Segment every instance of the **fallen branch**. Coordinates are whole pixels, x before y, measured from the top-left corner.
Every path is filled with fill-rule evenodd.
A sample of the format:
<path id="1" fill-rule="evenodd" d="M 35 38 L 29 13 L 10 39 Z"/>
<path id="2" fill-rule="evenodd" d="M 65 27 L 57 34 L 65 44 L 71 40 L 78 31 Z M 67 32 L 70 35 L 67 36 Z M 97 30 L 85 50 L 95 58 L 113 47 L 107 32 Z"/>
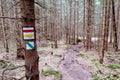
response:
<path id="1" fill-rule="evenodd" d="M 2 80 L 4 80 L 4 75 L 6 71 L 13 70 L 18 68 L 25 67 L 25 65 L 21 65 L 23 66 L 17 66 L 12 68 L 6 69 L 2 72 Z"/>
<path id="2" fill-rule="evenodd" d="M 17 80 L 21 80 L 27 76 L 24 76 L 19 79 Z"/>
<path id="3" fill-rule="evenodd" d="M 11 63 L 8 61 L 4 60 L 0 60 L 0 63 L 4 64 L 2 66 L 2 68 L 4 68 L 7 63 Z"/>
<path id="4" fill-rule="evenodd" d="M 9 61 L 4 60 L 0 60 L 0 62 L 5 63 L 5 62 L 9 63 Z"/>

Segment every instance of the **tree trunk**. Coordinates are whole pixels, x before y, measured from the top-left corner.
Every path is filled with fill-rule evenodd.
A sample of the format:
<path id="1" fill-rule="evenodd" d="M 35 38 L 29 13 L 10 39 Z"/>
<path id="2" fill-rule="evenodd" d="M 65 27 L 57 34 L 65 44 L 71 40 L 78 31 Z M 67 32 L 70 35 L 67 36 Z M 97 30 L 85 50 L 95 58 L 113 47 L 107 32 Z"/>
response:
<path id="1" fill-rule="evenodd" d="M 34 50 L 29 50 L 25 49 L 25 61 L 26 75 L 25 73 L 27 80 L 41 80 L 39 79 L 39 75 L 38 64 L 39 58 L 37 54 L 37 47 L 36 40 L 30 40 L 33 41 L 35 45 L 34 44 L 35 48 Z M 27 27 L 31 26 L 35 27 L 35 19 L 34 4 L 34 0 L 21 0 L 22 14 L 23 19 L 22 26 L 26 26 Z M 28 41 L 24 41 L 25 43 L 26 44 L 29 40 Z"/>
<path id="2" fill-rule="evenodd" d="M 106 23 L 106 42 L 105 46 L 106 48 L 106 52 L 108 49 L 108 40 L 109 32 L 110 20 L 110 9 L 111 1 L 109 0 L 107 0 L 108 4 L 107 7 L 108 5 L 107 10 L 107 16 L 106 20 L 107 18 Z"/>
<path id="3" fill-rule="evenodd" d="M 5 21 L 5 19 L 3 18 L 1 18 L 1 21 L 3 33 L 3 41 L 6 52 L 9 52 L 8 39 L 8 30 L 9 32 L 8 28 L 9 30 L 8 25 L 4 25 L 6 24 Z M 2 3 L 3 5 L 3 0 L 1 0 L 1 16 L 4 16 L 3 6 Z"/>
<path id="4" fill-rule="evenodd" d="M 106 17 L 105 13 L 106 15 L 106 10 L 107 4 L 104 3 L 103 6 L 103 18 L 102 22 L 103 20 L 102 31 L 102 45 L 100 53 L 100 62 L 102 65 L 104 57 L 105 45 L 105 37 L 106 25 Z"/>
<path id="5" fill-rule="evenodd" d="M 57 39 L 57 20 L 56 22 L 57 18 L 57 14 L 56 9 L 57 11 L 56 4 L 56 0 L 51 1 L 53 2 L 54 9 L 53 10 L 54 17 L 53 20 L 54 21 L 53 24 L 54 22 L 53 28 L 54 40 L 54 47 L 57 48 L 58 48 Z"/>
<path id="6" fill-rule="evenodd" d="M 92 49 L 91 48 L 91 31 L 92 27 L 91 29 L 92 25 L 92 1 L 91 0 L 87 0 L 87 21 L 86 34 L 86 50 Z"/>
<path id="7" fill-rule="evenodd" d="M 70 1 L 69 6 L 70 6 L 70 10 L 69 21 L 69 44 L 71 44 L 71 43 L 72 39 L 71 41 L 72 35 L 72 22 L 71 24 L 72 20 L 72 2 L 74 1 L 70 0 L 69 3 Z"/>
<path id="8" fill-rule="evenodd" d="M 73 37 L 72 44 L 75 45 L 76 43 L 76 0 L 74 0 L 74 22 L 73 33 Z"/>
<path id="9" fill-rule="evenodd" d="M 114 4 L 115 6 L 114 0 L 112 0 L 112 16 L 113 28 L 114 41 L 113 46 L 114 44 L 115 51 L 119 50 L 118 49 L 118 45 L 117 36 L 117 29 L 115 17 L 115 8 Z"/>
<path id="10" fill-rule="evenodd" d="M 20 28 L 21 28 L 20 24 L 18 20 L 15 20 L 15 33 L 16 39 L 17 53 L 17 59 L 21 59 L 20 58 L 24 59 L 24 49 L 22 45 L 21 36 L 21 32 Z M 15 5 L 15 17 L 18 18 L 18 10 Z M 16 3 L 16 0 L 14 0 L 14 3 Z"/>
<path id="11" fill-rule="evenodd" d="M 84 5 L 83 3 L 84 8 L 83 15 L 84 15 L 83 20 L 83 39 L 84 47 L 86 47 L 86 43 L 85 45 L 86 41 L 85 37 L 86 39 L 86 33 L 85 35 L 86 31 L 85 28 L 86 30 L 86 3 L 85 5 L 86 1 L 87 0 L 84 0 Z"/>

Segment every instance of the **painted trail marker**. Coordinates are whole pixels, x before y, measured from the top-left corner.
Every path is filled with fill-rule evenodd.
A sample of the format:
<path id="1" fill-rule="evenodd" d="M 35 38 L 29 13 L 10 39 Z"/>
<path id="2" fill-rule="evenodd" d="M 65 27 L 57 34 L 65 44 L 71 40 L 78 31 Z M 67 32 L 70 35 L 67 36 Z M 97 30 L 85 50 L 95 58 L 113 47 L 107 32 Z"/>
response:
<path id="1" fill-rule="evenodd" d="M 26 42 L 26 50 L 34 50 L 35 48 L 34 42 L 30 41 L 28 42 Z"/>
<path id="2" fill-rule="evenodd" d="M 22 29 L 23 33 L 23 39 L 26 40 L 35 40 L 35 27 L 29 27 L 25 26 L 22 28 L 23 30 Z"/>

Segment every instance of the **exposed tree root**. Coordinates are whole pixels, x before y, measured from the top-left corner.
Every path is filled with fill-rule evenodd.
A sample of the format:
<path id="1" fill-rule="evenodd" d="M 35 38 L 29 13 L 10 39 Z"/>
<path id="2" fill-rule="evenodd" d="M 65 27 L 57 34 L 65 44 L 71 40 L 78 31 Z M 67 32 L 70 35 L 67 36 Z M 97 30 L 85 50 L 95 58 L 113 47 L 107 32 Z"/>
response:
<path id="1" fill-rule="evenodd" d="M 2 75 L 2 80 L 4 80 L 4 75 L 6 71 L 13 70 L 18 68 L 25 67 L 25 65 L 20 65 L 22 66 L 18 66 L 11 68 L 3 70 Z M 21 79 L 20 78 L 20 80 L 21 80 Z"/>

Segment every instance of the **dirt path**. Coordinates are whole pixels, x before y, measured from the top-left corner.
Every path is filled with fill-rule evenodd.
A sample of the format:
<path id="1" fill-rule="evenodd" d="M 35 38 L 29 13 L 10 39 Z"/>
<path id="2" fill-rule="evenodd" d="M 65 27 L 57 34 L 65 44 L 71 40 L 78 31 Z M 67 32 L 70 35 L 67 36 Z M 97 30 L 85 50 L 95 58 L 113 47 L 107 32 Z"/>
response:
<path id="1" fill-rule="evenodd" d="M 59 66 L 60 69 L 63 75 L 63 79 L 61 80 L 91 80 L 91 78 L 92 78 L 90 73 L 86 70 L 82 68 L 84 67 L 81 67 L 85 65 L 80 65 L 77 61 L 76 59 L 78 54 L 79 54 L 79 52 L 83 47 L 83 45 L 74 45 L 76 46 L 72 46 L 69 50 L 68 48 L 64 54 L 63 52 L 64 58 L 64 59 Z"/>

